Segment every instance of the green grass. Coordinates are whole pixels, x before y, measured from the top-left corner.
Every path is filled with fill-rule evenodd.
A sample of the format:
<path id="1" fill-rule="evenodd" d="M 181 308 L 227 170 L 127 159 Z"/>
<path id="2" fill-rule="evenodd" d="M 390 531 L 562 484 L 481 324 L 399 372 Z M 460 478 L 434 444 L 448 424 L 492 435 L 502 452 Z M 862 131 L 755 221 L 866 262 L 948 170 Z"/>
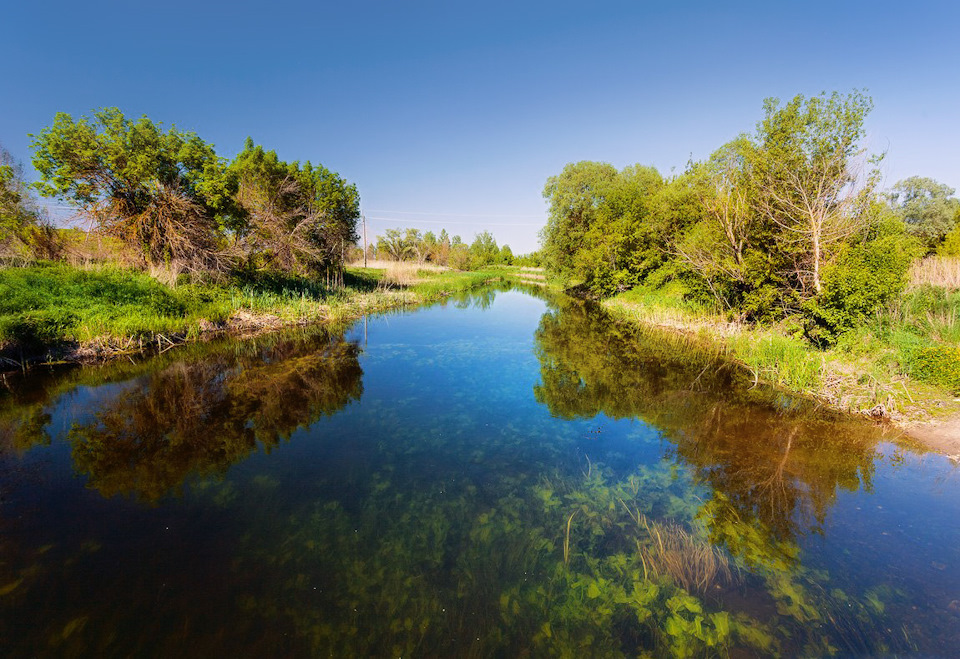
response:
<path id="1" fill-rule="evenodd" d="M 811 393 L 819 390 L 823 380 L 823 356 L 810 346 L 799 339 L 779 334 L 774 331 L 751 331 L 731 336 L 728 344 L 734 356 L 754 372 L 759 378 L 794 391 Z"/>
<path id="2" fill-rule="evenodd" d="M 604 303 L 615 315 L 632 322 L 673 328 L 712 344 L 749 369 L 756 379 L 780 386 L 791 391 L 814 395 L 840 409 L 867 410 L 881 403 L 888 411 L 904 414 L 908 417 L 927 418 L 932 408 L 945 413 L 955 409 L 953 394 L 960 395 L 960 292 L 927 285 L 906 292 L 883 312 L 877 314 L 866 324 L 842 336 L 836 347 L 822 352 L 802 338 L 802 325 L 788 320 L 775 327 L 759 327 L 729 322 L 716 311 L 685 301 L 682 288 L 638 288 L 610 299 Z"/>
<path id="3" fill-rule="evenodd" d="M 227 308 L 214 295 L 201 292 L 191 287 L 173 290 L 144 275 L 115 268 L 82 270 L 61 264 L 43 264 L 22 268 L 7 268 L 0 271 L 0 344 L 18 344 L 31 349 L 57 341 L 82 341 L 104 335 L 119 335 L 135 337 L 181 331 L 192 320 L 202 317 L 213 319 L 223 316 Z"/>
<path id="4" fill-rule="evenodd" d="M 411 286 L 411 290 L 427 299 L 463 292 L 481 287 L 490 280 L 502 280 L 505 274 L 501 269 L 492 268 L 476 271 L 460 271 L 450 270 L 438 272 L 428 271 L 418 271 L 418 281 Z"/>
<path id="5" fill-rule="evenodd" d="M 423 280 L 404 290 L 390 290 L 382 284 L 383 272 L 356 268 L 346 271 L 343 288 L 329 289 L 320 281 L 283 274 L 245 273 L 224 284 L 190 283 L 171 288 L 144 274 L 115 267 L 81 269 L 60 263 L 45 263 L 24 267 L 0 268 L 0 350 L 31 354 L 61 343 L 136 346 L 159 337 L 194 338 L 209 324 L 219 325 L 242 312 L 261 319 L 268 326 L 343 320 L 399 306 L 416 304 L 477 287 L 497 275 L 491 272 L 462 272 L 423 273 Z"/>

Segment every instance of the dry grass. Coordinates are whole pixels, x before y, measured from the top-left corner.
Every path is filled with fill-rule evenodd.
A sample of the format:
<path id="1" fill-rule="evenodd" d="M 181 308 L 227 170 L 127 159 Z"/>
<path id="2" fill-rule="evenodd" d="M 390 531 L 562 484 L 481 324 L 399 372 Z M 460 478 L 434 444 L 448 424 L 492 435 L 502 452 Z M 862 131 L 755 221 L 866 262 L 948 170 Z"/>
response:
<path id="1" fill-rule="evenodd" d="M 431 263 L 419 263 L 415 261 L 398 261 L 377 259 L 379 260 L 368 260 L 366 267 L 370 269 L 380 269 L 384 270 L 382 285 L 387 288 L 396 287 L 408 287 L 420 282 L 422 279 L 418 277 L 418 273 L 425 271 L 430 272 L 441 272 L 450 269 L 443 266 Z M 348 264 L 349 268 L 363 268 L 363 260 Z"/>
<path id="2" fill-rule="evenodd" d="M 931 256 L 919 261 L 915 262 L 910 271 L 910 280 L 909 285 L 911 289 L 920 287 L 926 284 L 941 287 L 947 289 L 960 289 L 960 258 L 954 257 L 943 257 Z"/>
<path id="3" fill-rule="evenodd" d="M 421 270 L 439 272 L 448 270 L 449 268 L 429 262 L 419 263 L 412 261 L 399 261 L 380 259 L 368 259 L 366 266 L 369 269 L 380 269 L 387 270 L 395 266 L 399 266 L 412 267 L 416 270 Z M 350 263 L 346 266 L 353 268 L 364 268 L 364 261 L 362 259 Z"/>
<path id="4" fill-rule="evenodd" d="M 390 262 L 385 269 L 383 280 L 384 285 L 391 286 L 408 287 L 417 282 L 417 276 L 419 269 L 418 264 L 410 262 Z"/>
<path id="5" fill-rule="evenodd" d="M 602 302 L 608 310 L 613 310 L 625 317 L 643 324 L 673 329 L 696 334 L 705 332 L 723 338 L 740 335 L 746 331 L 746 324 L 736 321 L 728 321 L 718 315 L 705 312 L 695 312 L 685 309 L 647 302 L 627 301 L 615 298 Z"/>

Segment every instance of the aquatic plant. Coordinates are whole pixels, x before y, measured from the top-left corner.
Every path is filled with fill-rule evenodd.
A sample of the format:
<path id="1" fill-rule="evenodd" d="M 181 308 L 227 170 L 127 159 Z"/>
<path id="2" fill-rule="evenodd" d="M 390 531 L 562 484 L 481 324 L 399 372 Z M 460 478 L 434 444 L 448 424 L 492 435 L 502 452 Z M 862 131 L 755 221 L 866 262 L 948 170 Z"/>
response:
<path id="1" fill-rule="evenodd" d="M 688 592 L 707 594 L 711 588 L 732 581 L 733 573 L 726 555 L 702 536 L 696 535 L 674 522 L 651 522 L 638 513 L 638 524 L 644 528 L 648 535 L 648 542 L 637 541 L 637 550 L 643 563 L 645 578 L 659 578 L 667 575 Z"/>

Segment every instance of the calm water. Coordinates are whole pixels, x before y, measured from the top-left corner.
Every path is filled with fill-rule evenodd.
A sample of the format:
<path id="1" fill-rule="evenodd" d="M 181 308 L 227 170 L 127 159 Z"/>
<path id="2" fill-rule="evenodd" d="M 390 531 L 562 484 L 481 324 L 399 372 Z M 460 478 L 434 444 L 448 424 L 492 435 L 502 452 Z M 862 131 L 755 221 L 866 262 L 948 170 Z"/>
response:
<path id="1" fill-rule="evenodd" d="M 312 331 L 182 348 L 146 360 L 8 378 L 0 400 L 0 653 L 4 656 L 637 656 L 874 655 L 887 653 L 952 656 L 960 645 L 960 477 L 946 459 L 899 447 L 870 425 L 844 420 L 764 389 L 714 356 L 669 337 L 619 328 L 599 313 L 567 300 L 547 300 L 519 290 L 492 291 L 414 312 L 369 319 L 336 336 Z"/>

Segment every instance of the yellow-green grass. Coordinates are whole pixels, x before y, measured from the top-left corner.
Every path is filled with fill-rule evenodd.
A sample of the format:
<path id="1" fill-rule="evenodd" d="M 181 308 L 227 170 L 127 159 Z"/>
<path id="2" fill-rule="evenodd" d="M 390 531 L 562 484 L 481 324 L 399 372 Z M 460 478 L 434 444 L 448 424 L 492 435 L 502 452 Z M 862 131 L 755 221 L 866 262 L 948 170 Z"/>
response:
<path id="1" fill-rule="evenodd" d="M 930 368 L 932 361 L 942 362 L 943 346 L 955 346 L 960 326 L 955 320 L 960 303 L 960 293 L 927 287 L 907 292 L 891 307 L 879 313 L 871 323 L 852 332 L 831 350 L 819 350 L 803 339 L 799 327 L 786 321 L 779 326 L 763 327 L 729 321 L 716 311 L 690 304 L 677 291 L 638 289 L 610 299 L 604 304 L 614 315 L 630 322 L 659 326 L 686 333 L 723 352 L 750 370 L 755 380 L 770 383 L 789 391 L 815 397 L 838 409 L 860 412 L 875 411 L 882 405 L 884 414 L 907 421 L 954 413 L 960 410 L 950 391 L 954 371 Z"/>
<path id="2" fill-rule="evenodd" d="M 411 286 L 385 285 L 383 271 L 350 268 L 345 274 L 344 286 L 330 289 L 317 281 L 288 275 L 248 275 L 228 283 L 196 283 L 170 287 L 143 273 L 113 266 L 74 267 L 63 263 L 43 263 L 25 267 L 0 268 L 0 350 L 8 362 L 42 354 L 57 345 L 93 348 L 96 353 L 133 349 L 158 341 L 178 342 L 198 337 L 204 331 L 229 327 L 270 328 L 307 323 L 348 320 L 366 313 L 422 303 L 448 294 L 473 288 L 490 279 L 491 273 L 430 272 Z"/>

